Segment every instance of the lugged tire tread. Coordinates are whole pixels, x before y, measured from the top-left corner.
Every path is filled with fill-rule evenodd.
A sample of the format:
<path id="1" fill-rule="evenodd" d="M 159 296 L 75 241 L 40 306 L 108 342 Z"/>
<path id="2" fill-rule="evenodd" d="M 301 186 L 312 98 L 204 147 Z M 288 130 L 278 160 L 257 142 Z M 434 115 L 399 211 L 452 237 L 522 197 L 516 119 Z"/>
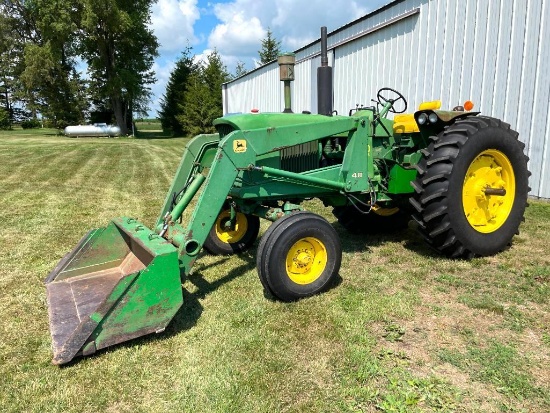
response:
<path id="1" fill-rule="evenodd" d="M 427 196 L 422 197 L 421 200 L 421 204 L 424 206 L 430 202 L 438 198 L 444 197 L 445 196 L 447 191 L 446 188 L 442 188 L 437 190 L 431 194 Z"/>
<path id="2" fill-rule="evenodd" d="M 420 166 L 420 164 L 415 164 L 414 167 L 417 171 L 419 175 L 424 175 L 426 171 L 425 169 Z"/>
<path id="3" fill-rule="evenodd" d="M 441 224 L 429 233 L 429 236 L 433 238 L 445 232 L 449 229 L 450 225 L 450 221 L 449 223 L 448 221 Z"/>
<path id="4" fill-rule="evenodd" d="M 449 174 L 450 173 L 440 173 L 426 178 L 421 181 L 422 185 L 424 185 L 424 186 L 434 181 L 439 180 L 446 178 Z M 422 192 L 417 192 L 420 193 Z"/>
<path id="5" fill-rule="evenodd" d="M 446 156 L 442 156 L 435 158 L 432 157 L 432 158 L 426 162 L 427 166 L 430 166 L 437 163 L 443 162 L 447 162 L 450 160 L 450 156 L 448 155 L 444 155 Z"/>
<path id="6" fill-rule="evenodd" d="M 423 207 L 421 205 L 416 199 L 412 198 L 409 199 L 410 204 L 414 207 L 417 212 L 420 213 L 423 211 Z M 413 214 L 413 218 L 418 221 L 415 217 Z"/>
<path id="7" fill-rule="evenodd" d="M 427 223 L 447 213 L 447 207 L 445 206 L 441 206 L 435 211 L 431 213 L 425 215 L 424 218 L 425 222 Z"/>
<path id="8" fill-rule="evenodd" d="M 436 136 L 429 136 L 430 144 L 421 151 L 423 156 L 415 168 L 419 173 L 416 179 L 411 184 L 415 192 L 409 200 L 415 211 L 412 218 L 418 225 L 419 232 L 434 249 L 448 257 L 457 258 L 471 258 L 475 256 L 474 252 L 468 250 L 454 231 L 453 226 L 449 218 L 448 197 L 449 182 L 456 163 L 464 146 L 469 140 L 478 138 L 476 134 L 488 128 L 498 128 L 504 131 L 514 138 L 522 150 L 526 147 L 518 138 L 519 134 L 510 128 L 510 125 L 497 119 L 485 116 L 474 116 L 460 119 Z M 526 165 L 528 157 L 523 155 Z M 530 172 L 526 171 L 529 177 Z"/>

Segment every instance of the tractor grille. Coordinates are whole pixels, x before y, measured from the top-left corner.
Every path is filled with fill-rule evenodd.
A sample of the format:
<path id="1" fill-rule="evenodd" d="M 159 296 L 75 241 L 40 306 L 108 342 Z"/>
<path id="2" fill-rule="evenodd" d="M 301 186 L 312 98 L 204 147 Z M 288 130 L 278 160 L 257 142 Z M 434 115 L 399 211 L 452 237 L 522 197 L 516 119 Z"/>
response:
<path id="1" fill-rule="evenodd" d="M 281 169 L 297 173 L 311 170 L 319 168 L 319 157 L 318 140 L 305 143 L 282 149 L 280 158 L 281 162 Z"/>

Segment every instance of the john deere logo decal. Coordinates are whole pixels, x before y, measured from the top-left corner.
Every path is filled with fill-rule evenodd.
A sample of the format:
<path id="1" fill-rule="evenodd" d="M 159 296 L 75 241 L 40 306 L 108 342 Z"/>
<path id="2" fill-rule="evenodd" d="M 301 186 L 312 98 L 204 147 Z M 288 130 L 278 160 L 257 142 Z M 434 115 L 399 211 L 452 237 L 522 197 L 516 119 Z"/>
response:
<path id="1" fill-rule="evenodd" d="M 246 152 L 247 149 L 246 144 L 246 140 L 236 140 L 234 141 L 233 142 L 233 149 L 235 153 L 241 153 Z"/>

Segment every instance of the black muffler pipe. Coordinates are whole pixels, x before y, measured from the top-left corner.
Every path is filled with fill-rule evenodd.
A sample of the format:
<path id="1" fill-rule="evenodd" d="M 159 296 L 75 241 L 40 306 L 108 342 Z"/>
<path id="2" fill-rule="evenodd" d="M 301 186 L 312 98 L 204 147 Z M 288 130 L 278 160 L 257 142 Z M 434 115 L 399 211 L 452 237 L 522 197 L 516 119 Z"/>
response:
<path id="1" fill-rule="evenodd" d="M 323 26 L 321 29 L 321 65 L 317 70 L 317 85 L 318 107 L 318 114 L 332 116 L 333 110 L 333 82 L 332 67 L 328 66 L 327 45 L 327 27 Z"/>

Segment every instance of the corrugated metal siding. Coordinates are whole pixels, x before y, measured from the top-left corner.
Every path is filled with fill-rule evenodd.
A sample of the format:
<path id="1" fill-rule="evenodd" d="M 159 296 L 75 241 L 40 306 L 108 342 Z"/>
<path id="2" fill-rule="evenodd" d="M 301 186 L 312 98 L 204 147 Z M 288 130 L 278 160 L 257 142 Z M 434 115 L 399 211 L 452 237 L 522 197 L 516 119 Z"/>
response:
<path id="1" fill-rule="evenodd" d="M 253 71 L 252 76 L 245 76 L 225 85 L 223 91 L 224 113 L 249 112 L 253 109 L 258 109 L 262 112 L 281 112 L 284 108 L 283 84 L 279 79 L 279 65 L 275 62 Z M 317 69 L 320 65 L 320 57 L 307 58 L 295 66 L 295 81 L 291 83 L 292 107 L 294 112 L 310 111 L 316 114 L 317 110 L 317 98 L 316 77 Z M 308 51 L 297 54 L 296 58 L 297 62 L 314 53 Z M 329 65 L 333 65 L 332 53 L 329 53 Z"/>
<path id="2" fill-rule="evenodd" d="M 550 39 L 550 0 L 407 0 L 390 3 L 389 7 L 374 13 L 329 35 L 328 48 L 364 31 L 418 8 L 420 12 L 367 35 L 334 48 L 334 108 L 342 115 L 357 104 L 369 105 L 379 88 L 389 86 L 402 92 L 408 99 L 411 113 L 424 100 L 441 99 L 444 107 L 450 108 L 468 99 L 475 101 L 475 110 L 504 120 L 520 133 L 520 139 L 525 142 L 530 161 L 532 195 L 550 199 L 550 69 L 550 49 L 544 40 Z M 227 85 L 226 112 L 248 111 L 254 106 L 263 111 L 280 111 L 284 105 L 281 83 L 278 79 L 277 63 L 273 63 Z M 316 113 L 316 68 L 319 64 L 319 57 L 301 61 L 296 67 L 296 80 L 293 84 L 293 107 L 295 111 L 308 110 Z M 314 43 L 296 52 L 298 61 L 319 52 L 319 43 Z"/>
<path id="3" fill-rule="evenodd" d="M 238 79 L 231 83 L 227 84 L 224 90 L 224 113 L 247 112 L 254 108 L 259 108 L 263 111 L 281 111 L 284 106 L 284 102 L 282 90 L 279 86 L 279 69 L 277 63 L 273 63 L 256 70 L 253 77 L 247 76 Z M 283 101 L 283 106 L 277 104 Z"/>

